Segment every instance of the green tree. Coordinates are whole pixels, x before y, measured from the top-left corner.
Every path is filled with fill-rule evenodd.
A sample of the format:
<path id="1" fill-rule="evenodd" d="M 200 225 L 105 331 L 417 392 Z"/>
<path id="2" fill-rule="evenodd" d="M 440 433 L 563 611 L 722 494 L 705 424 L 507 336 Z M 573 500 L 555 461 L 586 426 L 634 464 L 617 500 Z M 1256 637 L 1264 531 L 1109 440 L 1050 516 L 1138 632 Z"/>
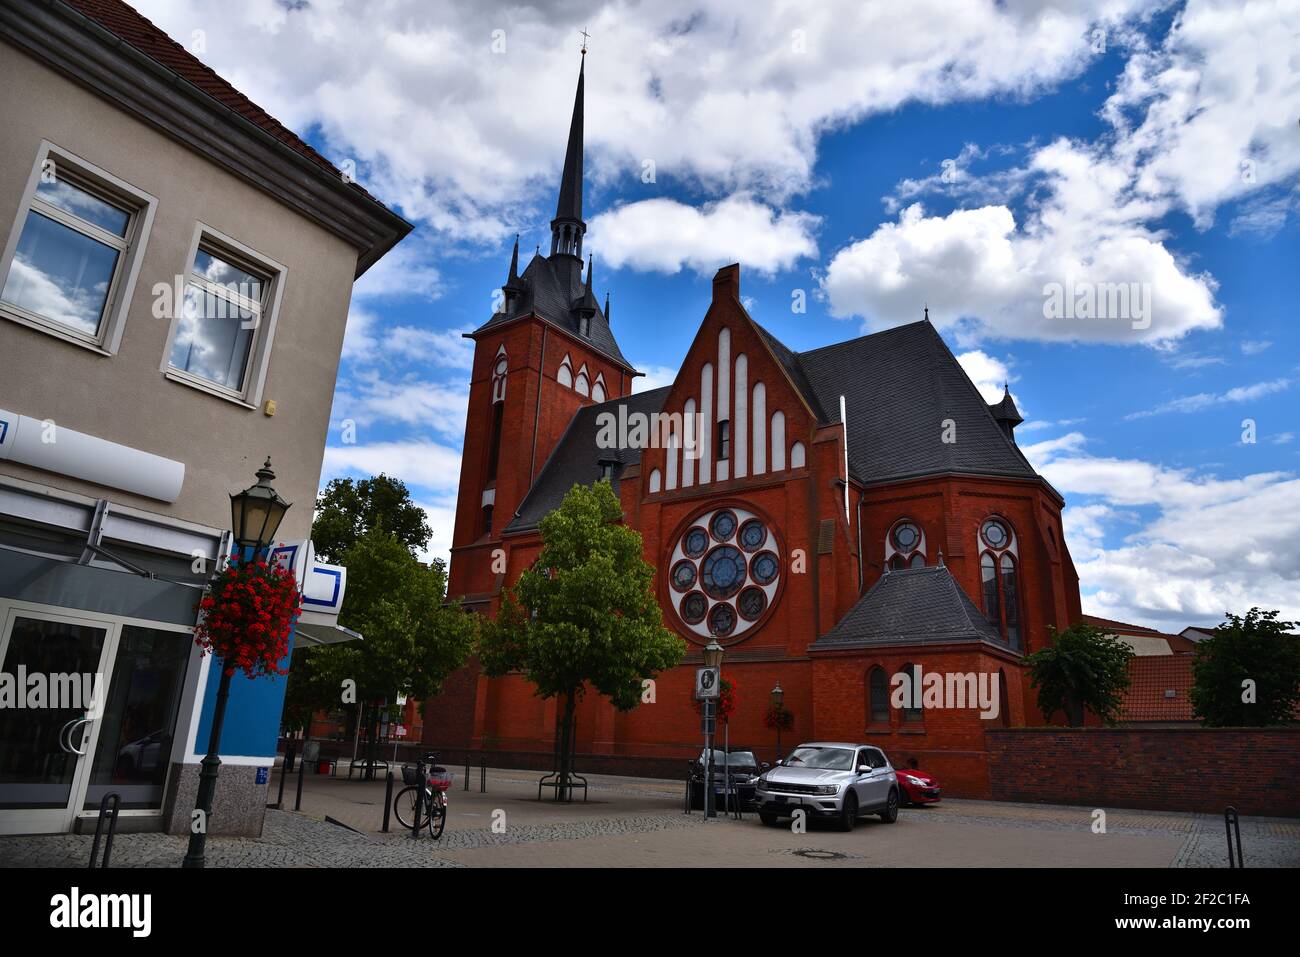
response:
<path id="1" fill-rule="evenodd" d="M 535 686 L 538 697 L 563 699 L 556 718 L 559 757 L 557 797 L 566 796 L 572 772 L 571 759 L 575 710 L 587 686 L 608 697 L 618 710 L 629 711 L 642 701 L 643 681 L 682 661 L 686 643 L 666 628 L 653 589 L 654 567 L 643 559 L 641 534 L 622 523 L 622 508 L 607 479 L 590 486 L 574 485 L 558 508 L 540 521 L 542 549 L 537 563 L 520 576 L 513 593 L 507 592 L 497 617 L 483 625 L 478 654 L 485 673 L 492 677 L 520 671 Z"/>
<path id="2" fill-rule="evenodd" d="M 1196 714 L 1212 727 L 1256 727 L 1295 722 L 1297 706 L 1300 702 L 1300 637 L 1292 632 L 1298 623 L 1278 620 L 1278 610 L 1262 611 L 1255 606 L 1243 618 L 1229 613 L 1210 638 L 1197 645 L 1193 667 L 1194 682 L 1190 697 Z"/>
<path id="3" fill-rule="evenodd" d="M 345 681 L 355 683 L 355 703 L 370 702 L 371 732 L 382 703 L 392 704 L 400 694 L 424 700 L 438 693 L 447 676 L 465 663 L 477 637 L 477 617 L 463 611 L 457 602 L 447 602 L 445 565 L 438 559 L 427 567 L 412 555 L 405 542 L 378 525 L 366 531 L 338 557 L 348 570 L 348 589 L 340 623 L 363 634 L 362 640 L 315 649 L 313 664 L 326 674 L 323 680 L 332 686 L 335 695 L 342 695 Z"/>
<path id="4" fill-rule="evenodd" d="M 1125 689 L 1129 686 L 1128 663 L 1133 654 L 1132 648 L 1099 628 L 1083 623 L 1078 623 L 1058 633 L 1052 628 L 1051 644 L 1023 659 L 1030 670 L 1030 677 L 1038 692 L 1038 707 L 1049 721 L 1056 711 L 1063 711 L 1070 727 L 1083 726 L 1085 709 L 1093 711 L 1105 724 L 1114 724 L 1118 718 Z"/>
<path id="5" fill-rule="evenodd" d="M 368 531 L 382 527 L 414 554 L 425 548 L 432 534 L 423 510 L 411 501 L 406 485 L 401 480 L 381 474 L 372 478 L 356 480 L 349 478 L 332 480 L 318 496 L 312 531 L 312 539 L 317 553 L 327 561 L 338 562 L 341 555 Z"/>

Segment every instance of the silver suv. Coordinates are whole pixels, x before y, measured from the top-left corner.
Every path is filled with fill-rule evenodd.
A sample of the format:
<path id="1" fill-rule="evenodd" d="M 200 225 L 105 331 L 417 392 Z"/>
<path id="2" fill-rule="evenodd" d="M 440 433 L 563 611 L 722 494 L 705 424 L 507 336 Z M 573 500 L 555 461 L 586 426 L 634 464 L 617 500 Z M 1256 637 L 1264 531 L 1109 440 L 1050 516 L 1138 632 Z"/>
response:
<path id="1" fill-rule="evenodd" d="M 834 819 L 841 830 L 850 831 L 860 814 L 877 813 L 884 823 L 893 823 L 898 817 L 899 791 L 895 771 L 882 750 L 870 745 L 833 742 L 815 742 L 799 745 L 783 760 L 759 777 L 755 797 L 761 821 L 766 825 L 775 824 L 781 817 L 792 817 L 796 809 L 802 809 L 808 816 Z"/>

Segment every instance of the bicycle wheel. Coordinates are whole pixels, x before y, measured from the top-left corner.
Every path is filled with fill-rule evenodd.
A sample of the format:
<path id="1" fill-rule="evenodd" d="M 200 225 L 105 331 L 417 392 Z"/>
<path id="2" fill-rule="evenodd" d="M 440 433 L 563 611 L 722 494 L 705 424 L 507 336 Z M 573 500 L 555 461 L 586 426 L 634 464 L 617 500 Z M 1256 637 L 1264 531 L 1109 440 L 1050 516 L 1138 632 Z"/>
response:
<path id="1" fill-rule="evenodd" d="M 417 786 L 409 786 L 399 791 L 393 802 L 393 811 L 400 825 L 407 830 L 412 830 L 419 790 Z M 422 801 L 420 808 L 419 825 L 414 825 L 417 829 L 425 826 L 429 821 L 428 805 Z"/>
<path id="2" fill-rule="evenodd" d="M 445 796 L 438 791 L 433 799 L 434 803 L 433 813 L 429 820 L 429 830 L 431 837 L 435 840 L 440 838 L 445 828 L 447 813 L 447 804 Z"/>

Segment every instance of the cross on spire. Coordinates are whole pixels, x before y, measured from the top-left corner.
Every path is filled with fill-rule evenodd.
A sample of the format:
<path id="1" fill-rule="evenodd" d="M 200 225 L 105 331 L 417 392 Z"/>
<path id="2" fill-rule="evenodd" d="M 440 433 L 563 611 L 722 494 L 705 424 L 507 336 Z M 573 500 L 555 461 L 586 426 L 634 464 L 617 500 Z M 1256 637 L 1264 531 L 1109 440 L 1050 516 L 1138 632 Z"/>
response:
<path id="1" fill-rule="evenodd" d="M 581 54 L 585 57 L 587 50 L 587 42 L 590 36 L 590 35 L 585 29 L 581 33 L 583 40 L 581 51 Z"/>

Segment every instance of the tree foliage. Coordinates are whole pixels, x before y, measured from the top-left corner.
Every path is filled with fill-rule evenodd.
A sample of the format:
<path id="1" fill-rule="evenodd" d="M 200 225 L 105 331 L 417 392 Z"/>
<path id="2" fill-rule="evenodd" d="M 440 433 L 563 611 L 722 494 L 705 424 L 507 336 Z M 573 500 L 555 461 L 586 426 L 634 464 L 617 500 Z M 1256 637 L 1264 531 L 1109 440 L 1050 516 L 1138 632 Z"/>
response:
<path id="1" fill-rule="evenodd" d="M 1129 686 L 1128 663 L 1133 654 L 1132 648 L 1099 628 L 1083 623 L 1078 623 L 1058 633 L 1052 630 L 1051 645 L 1025 657 L 1031 680 L 1037 689 L 1039 709 L 1049 721 L 1055 712 L 1062 711 L 1071 727 L 1082 727 L 1085 709 L 1095 712 L 1105 724 L 1114 724 L 1119 717 L 1124 691 Z"/>
<path id="2" fill-rule="evenodd" d="M 425 548 L 432 534 L 423 509 L 413 503 L 404 482 L 381 473 L 375 477 L 355 481 L 350 478 L 332 480 L 318 497 L 312 531 L 312 538 L 317 554 L 332 562 L 339 562 L 343 553 L 368 532 L 382 527 L 414 554 Z"/>
<path id="3" fill-rule="evenodd" d="M 1295 722 L 1300 696 L 1300 636 L 1293 633 L 1298 623 L 1278 620 L 1280 611 L 1253 608 L 1243 617 L 1228 613 L 1227 620 L 1214 631 L 1212 637 L 1197 645 L 1193 667 L 1194 684 L 1190 696 L 1195 712 L 1207 725 L 1215 727 L 1257 727 Z"/>
<path id="4" fill-rule="evenodd" d="M 641 534 L 623 524 L 621 506 L 608 480 L 590 486 L 574 485 L 559 507 L 540 521 L 542 549 L 537 563 L 521 575 L 512 593 L 507 592 L 496 619 L 484 623 L 478 652 L 481 665 L 490 677 L 518 671 L 533 683 L 540 698 L 562 697 L 565 705 L 558 713 L 562 778 L 567 781 L 570 736 L 576 703 L 588 686 L 609 699 L 618 710 L 629 711 L 641 701 L 643 681 L 680 662 L 686 643 L 664 627 L 653 588 L 654 568 L 643 559 Z"/>

